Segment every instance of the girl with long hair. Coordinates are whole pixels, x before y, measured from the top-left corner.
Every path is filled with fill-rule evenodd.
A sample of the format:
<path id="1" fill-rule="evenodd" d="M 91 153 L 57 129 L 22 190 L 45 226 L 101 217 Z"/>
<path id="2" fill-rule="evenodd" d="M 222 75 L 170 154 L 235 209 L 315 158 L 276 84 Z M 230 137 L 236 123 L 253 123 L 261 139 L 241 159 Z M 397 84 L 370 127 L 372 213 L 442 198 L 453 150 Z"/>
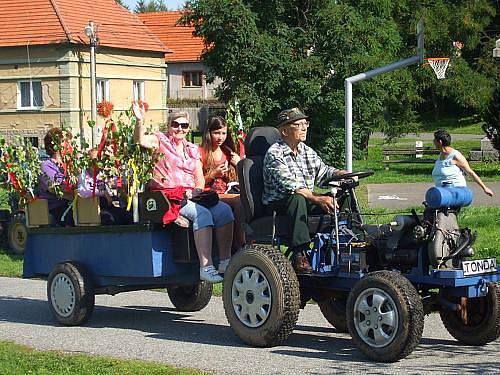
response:
<path id="1" fill-rule="evenodd" d="M 200 150 L 205 180 L 205 187 L 210 189 L 218 193 L 220 200 L 228 204 L 232 207 L 235 218 L 233 240 L 233 251 L 237 251 L 244 245 L 245 241 L 244 233 L 241 227 L 241 203 L 239 194 L 230 193 L 228 190 L 231 182 L 237 182 L 236 164 L 240 161 L 230 129 L 227 125 L 226 121 L 221 116 L 213 116 L 205 127 Z"/>

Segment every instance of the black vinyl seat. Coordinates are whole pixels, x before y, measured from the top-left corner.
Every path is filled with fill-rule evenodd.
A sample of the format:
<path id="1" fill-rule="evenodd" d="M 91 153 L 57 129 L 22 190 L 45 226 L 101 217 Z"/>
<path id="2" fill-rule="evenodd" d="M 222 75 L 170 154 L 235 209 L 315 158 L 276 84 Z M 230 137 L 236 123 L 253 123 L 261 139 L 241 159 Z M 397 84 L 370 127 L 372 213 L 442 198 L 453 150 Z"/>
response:
<path id="1" fill-rule="evenodd" d="M 262 196 L 264 187 L 263 176 L 263 163 L 264 157 L 269 147 L 280 139 L 280 133 L 275 127 L 256 127 L 249 130 L 245 142 L 245 149 L 246 157 L 239 162 L 237 166 L 240 185 L 240 198 L 242 203 L 243 213 L 243 225 L 248 241 L 254 240 L 263 243 L 271 243 L 273 232 L 273 214 L 262 204 Z M 275 236 L 279 238 L 282 243 L 286 244 L 290 236 L 290 217 L 282 215 L 276 215 L 274 220 L 275 228 Z M 329 215 L 313 216 L 308 216 L 309 233 L 315 233 L 329 225 L 331 220 Z"/>

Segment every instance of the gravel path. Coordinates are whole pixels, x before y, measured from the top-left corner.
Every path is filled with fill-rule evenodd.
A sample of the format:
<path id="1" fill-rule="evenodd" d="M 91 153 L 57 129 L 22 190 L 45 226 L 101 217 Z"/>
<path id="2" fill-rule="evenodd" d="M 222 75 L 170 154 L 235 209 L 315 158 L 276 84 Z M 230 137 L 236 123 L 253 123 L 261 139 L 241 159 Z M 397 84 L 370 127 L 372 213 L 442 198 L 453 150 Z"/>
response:
<path id="1" fill-rule="evenodd" d="M 207 308 L 197 313 L 181 313 L 174 310 L 165 293 L 142 291 L 120 294 L 116 296 L 97 296 L 95 312 L 87 325 L 80 327 L 65 327 L 55 324 L 48 308 L 44 281 L 9 278 L 0 278 L 0 340 L 10 340 L 42 350 L 58 350 L 161 362 L 177 366 L 198 368 L 220 374 L 311 374 L 358 373 L 380 374 L 397 373 L 417 374 L 428 373 L 444 373 L 453 374 L 474 373 L 481 374 L 497 372 L 500 367 L 500 340 L 483 347 L 461 346 L 446 332 L 436 314 L 427 317 L 424 335 L 420 345 L 408 358 L 393 364 L 370 363 L 353 345 L 348 335 L 336 333 L 325 321 L 316 305 L 308 305 L 301 313 L 297 328 L 284 345 L 271 348 L 252 348 L 242 343 L 233 333 L 226 320 L 220 298 L 213 298 Z"/>

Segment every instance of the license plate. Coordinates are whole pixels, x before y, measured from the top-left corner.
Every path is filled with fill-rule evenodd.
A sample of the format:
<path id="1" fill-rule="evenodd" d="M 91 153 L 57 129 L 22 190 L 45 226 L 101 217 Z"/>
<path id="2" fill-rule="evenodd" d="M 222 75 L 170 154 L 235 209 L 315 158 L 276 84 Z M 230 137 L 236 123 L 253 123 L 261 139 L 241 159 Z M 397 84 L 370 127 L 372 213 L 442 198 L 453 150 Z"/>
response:
<path id="1" fill-rule="evenodd" d="M 491 258 L 489 259 L 474 260 L 468 261 L 462 261 L 462 265 L 464 276 L 476 275 L 489 273 L 496 272 L 497 263 L 495 258 Z"/>

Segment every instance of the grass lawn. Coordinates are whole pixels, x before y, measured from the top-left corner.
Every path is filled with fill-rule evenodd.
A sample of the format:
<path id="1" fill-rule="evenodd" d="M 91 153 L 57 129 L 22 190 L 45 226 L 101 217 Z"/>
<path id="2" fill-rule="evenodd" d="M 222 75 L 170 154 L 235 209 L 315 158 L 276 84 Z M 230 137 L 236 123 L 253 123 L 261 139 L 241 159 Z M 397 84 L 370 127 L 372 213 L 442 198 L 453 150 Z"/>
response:
<path id="1" fill-rule="evenodd" d="M 9 342 L 0 341 L 0 358 L 1 368 L 0 373 L 5 374 L 38 374 L 42 375 L 75 374 L 98 374 L 102 375 L 109 374 L 141 374 L 148 375 L 159 374 L 166 375 L 170 374 L 183 375 L 208 374 L 198 370 L 175 368 L 170 366 L 135 360 L 121 360 L 80 354 L 76 355 L 52 351 L 39 351 L 23 346 Z"/>
<path id="2" fill-rule="evenodd" d="M 399 183 L 422 182 L 432 182 L 432 175 L 433 163 L 425 164 L 389 164 L 389 170 L 385 170 L 385 166 L 383 162 L 382 151 L 383 148 L 393 146 L 395 147 L 408 146 L 414 147 L 416 139 L 405 139 L 389 145 L 382 139 L 371 139 L 369 145 L 367 156 L 365 160 L 353 160 L 353 169 L 354 171 L 370 169 L 374 170 L 375 174 L 363 180 L 363 184 L 372 183 Z M 490 181 L 500 181 L 500 163 L 496 162 L 471 162 L 471 167 L 485 182 Z M 478 141 L 470 140 L 464 141 L 458 140 L 453 142 L 453 146 L 457 148 L 464 156 L 468 157 L 471 149 L 480 147 Z M 424 141 L 424 146 L 432 146 L 432 141 Z M 425 158 L 433 158 L 438 155 Z M 469 177 L 467 181 L 471 181 Z"/>
<path id="3" fill-rule="evenodd" d="M 436 121 L 428 116 L 424 116 L 422 119 L 422 124 L 419 129 L 420 132 L 433 132 L 440 129 L 444 129 L 451 133 L 460 134 L 479 134 L 483 135 L 485 133 L 482 129 L 483 122 L 479 119 L 473 116 L 463 117 L 459 118 L 454 116 L 443 117 Z"/>
<path id="4" fill-rule="evenodd" d="M 7 252 L 7 250 L 3 248 L 0 248 L 0 276 L 15 277 L 22 277 L 23 261 L 23 257 L 18 255 L 13 255 Z"/>

